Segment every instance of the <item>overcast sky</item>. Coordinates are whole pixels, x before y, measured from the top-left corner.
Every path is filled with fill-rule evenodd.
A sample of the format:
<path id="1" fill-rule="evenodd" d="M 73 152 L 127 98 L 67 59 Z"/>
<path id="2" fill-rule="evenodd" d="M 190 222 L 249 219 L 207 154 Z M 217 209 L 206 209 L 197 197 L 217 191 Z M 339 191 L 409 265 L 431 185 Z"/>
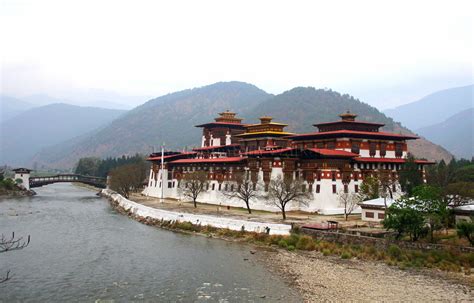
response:
<path id="1" fill-rule="evenodd" d="M 279 93 L 297 86 L 327 87 L 345 93 L 349 93 L 379 108 L 387 108 L 411 101 L 436 90 L 473 83 L 474 1 L 242 1 L 116 1 L 100 1 L 0 0 L 1 66 L 1 93 L 17 96 L 39 94 L 73 98 L 76 93 L 96 88 L 127 95 L 159 96 L 173 91 L 205 85 L 220 81 L 235 80 L 249 82 L 271 93 Z"/>

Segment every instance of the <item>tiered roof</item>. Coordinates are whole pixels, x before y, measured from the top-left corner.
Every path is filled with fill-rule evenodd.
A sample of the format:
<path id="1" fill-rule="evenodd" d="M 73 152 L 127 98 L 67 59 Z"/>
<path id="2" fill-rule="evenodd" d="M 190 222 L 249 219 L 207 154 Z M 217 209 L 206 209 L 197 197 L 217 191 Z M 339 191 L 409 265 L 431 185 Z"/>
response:
<path id="1" fill-rule="evenodd" d="M 215 118 L 215 122 L 211 122 L 203 124 L 197 125 L 195 126 L 198 127 L 209 127 L 224 126 L 232 128 L 244 129 L 245 125 L 240 122 L 244 119 L 238 118 L 236 117 L 236 113 L 228 111 L 227 109 L 227 111 L 220 113 L 219 112 L 219 117 Z"/>
<path id="2" fill-rule="evenodd" d="M 282 137 L 294 134 L 292 133 L 286 132 L 283 130 L 287 125 L 287 124 L 272 122 L 272 117 L 264 116 L 260 118 L 261 123 L 257 124 L 245 125 L 246 131 L 244 134 L 235 135 L 242 138 L 270 137 Z"/>

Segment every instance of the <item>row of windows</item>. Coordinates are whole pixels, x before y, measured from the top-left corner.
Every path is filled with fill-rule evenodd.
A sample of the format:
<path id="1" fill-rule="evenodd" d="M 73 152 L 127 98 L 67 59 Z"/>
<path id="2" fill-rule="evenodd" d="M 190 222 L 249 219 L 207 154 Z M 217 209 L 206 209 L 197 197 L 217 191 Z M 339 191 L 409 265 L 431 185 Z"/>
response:
<path id="1" fill-rule="evenodd" d="M 366 212 L 365 215 L 366 218 L 374 218 L 374 212 Z M 377 213 L 377 219 L 383 219 L 385 218 L 385 214 L 383 213 Z"/>

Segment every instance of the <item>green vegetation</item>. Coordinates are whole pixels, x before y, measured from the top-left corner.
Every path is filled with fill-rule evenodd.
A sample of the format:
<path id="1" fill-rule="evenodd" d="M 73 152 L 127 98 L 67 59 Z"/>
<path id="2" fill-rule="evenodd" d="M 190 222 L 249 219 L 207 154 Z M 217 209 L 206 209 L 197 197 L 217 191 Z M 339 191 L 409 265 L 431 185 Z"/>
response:
<path id="1" fill-rule="evenodd" d="M 76 165 L 74 172 L 81 175 L 101 177 L 106 177 L 109 172 L 114 169 L 118 167 L 130 164 L 142 164 L 144 161 L 144 157 L 138 154 L 132 156 L 124 156 L 116 158 L 110 158 L 102 159 L 91 157 L 81 158 Z"/>
<path id="2" fill-rule="evenodd" d="M 277 247 L 291 251 L 318 251 L 325 256 L 338 256 L 342 259 L 348 259 L 355 258 L 363 260 L 381 261 L 391 266 L 397 266 L 403 269 L 408 268 L 436 268 L 441 270 L 459 272 L 464 271 L 468 275 L 474 266 L 474 254 L 460 252 L 456 250 L 433 250 L 427 251 L 403 249 L 393 243 L 385 250 L 378 249 L 372 245 L 359 245 L 341 244 L 312 238 L 311 236 L 294 233 L 288 236 L 276 235 L 270 235 L 263 233 L 257 233 L 224 229 L 220 229 L 210 226 L 203 226 L 185 222 L 154 220 L 148 218 L 144 223 L 169 229 L 204 234 L 209 236 L 229 238 L 254 244 L 268 246 Z"/>
<path id="3" fill-rule="evenodd" d="M 464 220 L 456 224 L 457 234 L 458 236 L 467 238 L 471 245 L 474 245 L 474 218 L 471 218 L 471 221 L 464 221 Z"/>

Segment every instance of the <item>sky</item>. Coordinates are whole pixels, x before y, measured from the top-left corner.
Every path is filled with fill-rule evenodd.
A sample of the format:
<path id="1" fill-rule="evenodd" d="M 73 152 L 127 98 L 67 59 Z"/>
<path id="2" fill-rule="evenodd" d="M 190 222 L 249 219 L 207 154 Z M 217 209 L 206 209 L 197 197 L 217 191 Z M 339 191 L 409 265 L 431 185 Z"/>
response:
<path id="1" fill-rule="evenodd" d="M 437 90 L 474 83 L 473 77 L 474 1 L 260 1 L 207 1 L 120 1 L 94 0 L 63 1 L 44 0 L 40 1 L 0 0 L 0 50 L 1 58 L 0 93 L 18 97 L 39 94 L 72 99 L 98 91 L 127 96 L 157 96 L 184 89 L 201 86 L 221 81 L 242 81 L 252 83 L 270 93 L 278 94 L 297 86 L 311 86 L 331 89 L 350 94 L 380 109 L 390 108 L 413 101 Z"/>

